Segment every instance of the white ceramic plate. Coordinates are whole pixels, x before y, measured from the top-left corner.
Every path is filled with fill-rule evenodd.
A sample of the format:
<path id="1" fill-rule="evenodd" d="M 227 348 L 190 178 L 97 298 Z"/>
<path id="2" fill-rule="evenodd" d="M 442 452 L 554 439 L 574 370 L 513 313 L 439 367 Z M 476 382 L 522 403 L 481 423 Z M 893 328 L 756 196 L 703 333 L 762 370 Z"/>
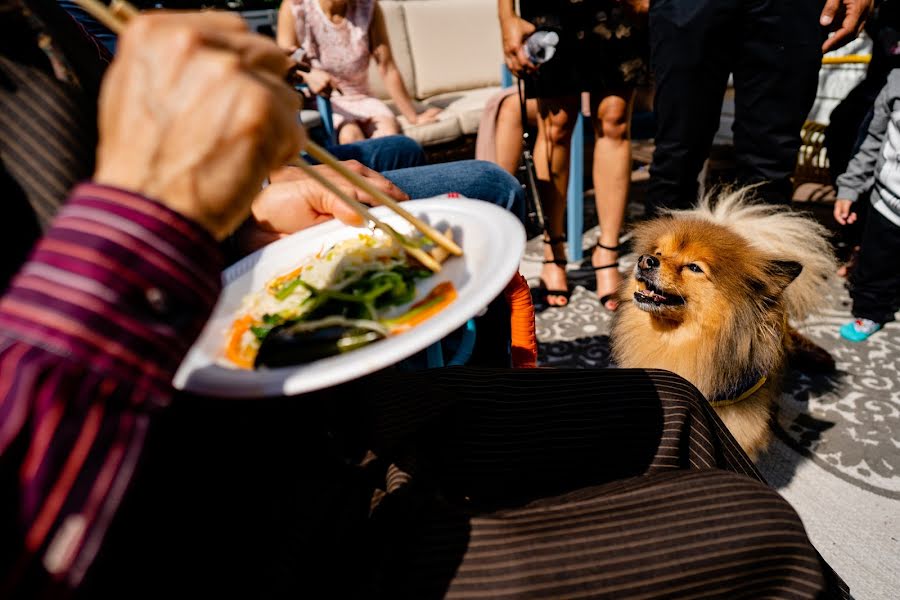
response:
<path id="1" fill-rule="evenodd" d="M 339 241 L 358 234 L 360 230 L 332 221 L 305 230 L 271 244 L 235 264 L 223 272 L 223 292 L 208 323 L 180 366 L 173 382 L 176 388 L 204 395 L 243 398 L 301 394 L 352 380 L 394 364 L 431 345 L 459 327 L 486 307 L 505 287 L 517 270 L 525 246 L 525 232 L 518 220 L 505 210 L 485 202 L 460 198 L 437 197 L 403 203 L 407 210 L 440 229 L 451 225 L 455 239 L 463 248 L 464 256 L 448 258 L 440 273 L 417 283 L 417 300 L 441 281 L 452 280 L 459 297 L 441 312 L 411 330 L 348 353 L 293 367 L 249 371 L 223 366 L 221 358 L 226 334 L 247 295 L 260 289 L 271 279 L 296 267 L 307 257 Z M 379 206 L 373 213 L 402 232 L 410 232 L 411 226 L 388 209 Z"/>

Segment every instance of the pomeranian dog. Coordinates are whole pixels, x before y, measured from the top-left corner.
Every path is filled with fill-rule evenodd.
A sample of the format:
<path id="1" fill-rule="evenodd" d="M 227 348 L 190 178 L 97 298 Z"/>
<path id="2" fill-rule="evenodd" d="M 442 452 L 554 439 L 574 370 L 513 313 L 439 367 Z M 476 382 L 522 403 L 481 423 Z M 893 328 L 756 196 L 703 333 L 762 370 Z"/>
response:
<path id="1" fill-rule="evenodd" d="M 830 355 L 790 327 L 789 319 L 802 319 L 814 312 L 825 298 L 827 279 L 835 270 L 835 260 L 823 226 L 789 209 L 751 202 L 752 187 L 734 191 L 726 190 L 716 198 L 706 197 L 696 209 L 671 212 L 639 226 L 634 233 L 635 249 L 639 256 L 632 281 L 623 284 L 611 334 L 613 358 L 619 366 L 629 368 L 661 368 L 675 372 L 693 383 L 708 399 L 743 449 L 754 459 L 771 441 L 770 419 L 772 406 L 781 389 L 788 359 L 805 359 L 805 365 L 823 369 L 835 368 Z"/>

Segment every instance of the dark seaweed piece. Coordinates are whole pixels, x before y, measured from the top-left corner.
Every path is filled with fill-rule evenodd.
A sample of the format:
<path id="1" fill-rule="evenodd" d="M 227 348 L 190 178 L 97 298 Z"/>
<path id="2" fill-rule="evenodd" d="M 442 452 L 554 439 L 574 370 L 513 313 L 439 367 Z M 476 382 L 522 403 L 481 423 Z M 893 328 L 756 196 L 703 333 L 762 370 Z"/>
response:
<path id="1" fill-rule="evenodd" d="M 302 364 L 355 349 L 382 338 L 382 334 L 376 331 L 354 326 L 332 325 L 314 329 L 297 330 L 296 322 L 277 326 L 270 331 L 263 341 L 255 359 L 255 369 L 263 366 L 272 368 Z"/>

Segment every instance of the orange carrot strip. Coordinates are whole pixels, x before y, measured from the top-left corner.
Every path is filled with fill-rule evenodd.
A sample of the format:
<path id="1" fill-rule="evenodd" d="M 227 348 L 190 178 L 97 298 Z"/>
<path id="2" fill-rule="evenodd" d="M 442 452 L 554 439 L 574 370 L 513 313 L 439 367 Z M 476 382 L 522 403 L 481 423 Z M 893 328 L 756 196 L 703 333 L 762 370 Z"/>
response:
<path id="1" fill-rule="evenodd" d="M 234 322 L 232 326 L 228 342 L 225 351 L 225 357 L 240 368 L 247 369 L 252 369 L 255 358 L 253 348 L 242 346 L 242 339 L 254 321 L 250 315 L 245 315 Z"/>
<path id="2" fill-rule="evenodd" d="M 457 298 L 457 293 L 452 282 L 447 281 L 437 285 L 421 300 L 413 305 L 408 312 L 386 322 L 392 334 L 401 333 L 423 322 L 443 309 Z"/>

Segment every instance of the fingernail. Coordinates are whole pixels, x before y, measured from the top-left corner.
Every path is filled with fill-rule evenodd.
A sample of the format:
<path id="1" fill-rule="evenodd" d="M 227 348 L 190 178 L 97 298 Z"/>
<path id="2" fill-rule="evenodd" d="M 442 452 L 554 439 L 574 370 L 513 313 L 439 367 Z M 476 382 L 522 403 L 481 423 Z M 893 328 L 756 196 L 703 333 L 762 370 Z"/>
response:
<path id="1" fill-rule="evenodd" d="M 832 16 L 826 15 L 822 15 L 820 19 L 820 24 L 823 26 L 827 26 L 831 24 L 833 20 Z"/>

